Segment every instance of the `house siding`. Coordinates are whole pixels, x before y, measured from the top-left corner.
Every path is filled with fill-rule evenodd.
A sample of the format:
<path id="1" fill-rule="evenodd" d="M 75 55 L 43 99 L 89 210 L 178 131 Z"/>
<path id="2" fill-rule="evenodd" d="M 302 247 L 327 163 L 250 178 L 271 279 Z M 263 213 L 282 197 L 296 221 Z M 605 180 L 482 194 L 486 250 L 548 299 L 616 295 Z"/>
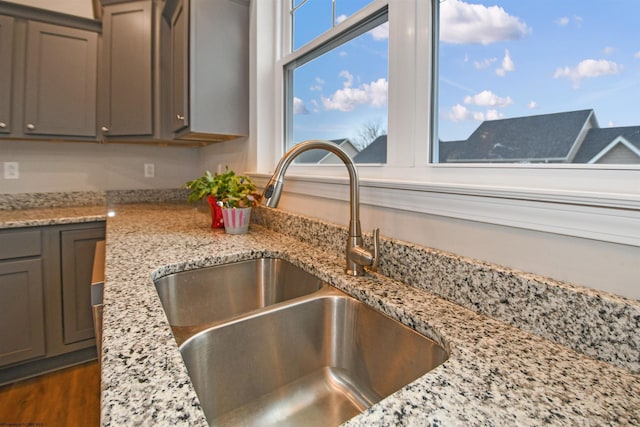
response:
<path id="1" fill-rule="evenodd" d="M 640 157 L 639 157 L 625 146 L 623 144 L 619 143 L 596 162 L 598 164 L 636 164 L 640 163 Z"/>

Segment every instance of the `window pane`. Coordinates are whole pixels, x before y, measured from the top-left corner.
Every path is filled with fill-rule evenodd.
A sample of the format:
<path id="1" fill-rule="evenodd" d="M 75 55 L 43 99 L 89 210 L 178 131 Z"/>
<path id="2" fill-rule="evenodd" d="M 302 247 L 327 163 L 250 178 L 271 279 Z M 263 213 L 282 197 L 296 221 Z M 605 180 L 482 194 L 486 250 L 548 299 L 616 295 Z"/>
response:
<path id="1" fill-rule="evenodd" d="M 289 114 L 287 118 L 287 148 L 305 140 L 314 139 L 332 140 L 343 147 L 358 163 L 386 163 L 387 96 L 388 90 L 388 27 L 386 22 L 371 29 L 367 26 L 360 35 L 345 42 L 308 61 L 302 58 L 287 68 L 289 92 L 287 96 Z M 327 156 L 326 152 L 309 152 L 297 158 L 299 163 L 325 163 L 340 162 L 335 156 Z"/>
<path id="2" fill-rule="evenodd" d="M 374 0 L 334 0 L 333 5 L 331 0 L 292 0 L 291 15 L 293 26 L 292 41 L 293 51 L 297 49 L 330 29 L 358 11 Z"/>
<path id="3" fill-rule="evenodd" d="M 640 119 L 637 100 L 640 93 L 640 37 L 637 22 L 640 11 L 640 2 L 635 0 L 594 1 L 546 0 L 474 0 L 470 2 L 459 0 L 439 1 L 438 143 L 434 150 L 434 162 L 571 163 L 599 163 L 640 164 Z"/>

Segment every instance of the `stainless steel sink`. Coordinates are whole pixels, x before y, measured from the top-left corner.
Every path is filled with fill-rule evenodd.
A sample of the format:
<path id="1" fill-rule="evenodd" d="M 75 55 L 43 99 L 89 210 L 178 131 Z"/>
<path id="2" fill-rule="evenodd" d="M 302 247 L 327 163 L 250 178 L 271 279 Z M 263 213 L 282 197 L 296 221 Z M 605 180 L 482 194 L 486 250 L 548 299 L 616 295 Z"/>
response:
<path id="1" fill-rule="evenodd" d="M 183 343 L 180 350 L 208 420 L 211 425 L 275 426 L 335 426 L 345 421 L 443 363 L 449 356 L 441 346 L 407 327 L 333 288 L 327 288 L 310 296 L 269 308 L 198 333 Z"/>
<path id="2" fill-rule="evenodd" d="M 172 274 L 157 280 L 156 287 L 187 368 L 208 420 L 212 425 L 275 426 L 336 426 L 435 368 L 449 357 L 440 345 L 360 302 L 301 269 L 281 259 L 264 258 Z"/>
<path id="3" fill-rule="evenodd" d="M 164 309 L 178 343 L 201 330 L 214 324 L 254 310 L 315 292 L 324 285 L 323 281 L 286 261 L 278 258 L 262 258 L 233 263 L 182 272 L 162 277 L 154 282 Z"/>

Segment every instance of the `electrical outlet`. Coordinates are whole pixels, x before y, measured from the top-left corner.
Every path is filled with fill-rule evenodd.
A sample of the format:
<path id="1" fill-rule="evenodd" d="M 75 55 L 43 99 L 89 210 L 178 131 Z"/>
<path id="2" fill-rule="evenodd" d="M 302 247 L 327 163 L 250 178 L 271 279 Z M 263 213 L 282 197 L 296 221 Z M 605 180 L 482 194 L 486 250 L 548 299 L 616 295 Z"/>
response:
<path id="1" fill-rule="evenodd" d="M 19 163 L 17 162 L 4 162 L 4 179 L 19 179 Z"/>
<path id="2" fill-rule="evenodd" d="M 144 177 L 147 178 L 154 178 L 155 176 L 155 165 L 152 163 L 145 163 L 144 166 Z"/>

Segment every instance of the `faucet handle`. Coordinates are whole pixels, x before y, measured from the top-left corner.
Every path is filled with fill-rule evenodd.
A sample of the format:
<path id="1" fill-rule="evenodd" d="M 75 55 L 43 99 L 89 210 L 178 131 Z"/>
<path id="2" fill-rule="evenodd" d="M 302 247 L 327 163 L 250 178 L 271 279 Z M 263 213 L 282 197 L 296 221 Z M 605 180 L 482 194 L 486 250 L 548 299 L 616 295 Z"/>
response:
<path id="1" fill-rule="evenodd" d="M 375 271 L 379 264 L 380 253 L 379 236 L 379 229 L 377 228 L 373 230 L 373 252 L 359 245 L 355 245 L 348 248 L 347 253 L 347 258 L 348 262 L 353 263 L 354 267 L 347 271 L 356 271 L 356 266 L 368 267 L 370 270 Z M 360 239 L 360 243 L 362 242 L 361 237 L 357 237 Z M 362 272 L 359 274 L 352 274 L 355 275 L 362 275 Z M 357 268 L 361 271 L 362 267 Z"/>
<path id="2" fill-rule="evenodd" d="M 380 258 L 379 229 L 380 228 L 375 228 L 373 231 L 372 235 L 373 239 L 373 256 L 372 263 L 370 267 L 371 271 L 376 271 L 378 267 Z"/>

